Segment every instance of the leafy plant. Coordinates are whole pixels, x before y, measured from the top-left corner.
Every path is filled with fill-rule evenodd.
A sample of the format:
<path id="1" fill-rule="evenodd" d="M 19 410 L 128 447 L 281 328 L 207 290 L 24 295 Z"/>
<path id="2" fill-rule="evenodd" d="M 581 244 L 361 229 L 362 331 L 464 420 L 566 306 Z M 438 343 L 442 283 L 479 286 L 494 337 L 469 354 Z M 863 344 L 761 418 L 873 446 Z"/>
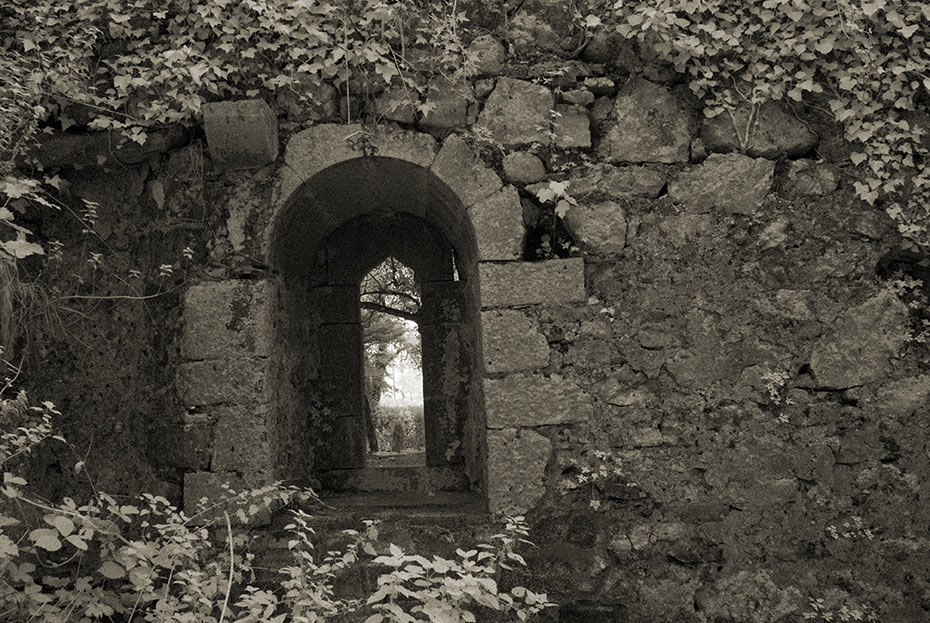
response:
<path id="1" fill-rule="evenodd" d="M 749 0 L 616 0 L 601 8 L 602 21 L 624 36 L 636 40 L 687 77 L 692 91 L 705 102 L 707 116 L 730 115 L 743 151 L 750 145 L 760 105 L 769 100 L 802 103 L 823 109 L 843 126 L 845 137 L 855 148 L 850 160 L 857 166 L 855 188 L 859 197 L 871 205 L 880 205 L 897 222 L 899 231 L 913 248 L 930 246 L 930 169 L 928 161 L 927 123 L 919 111 L 925 110 L 930 94 L 930 2 L 909 0 Z"/>
<path id="2" fill-rule="evenodd" d="M 346 546 L 317 555 L 311 516 L 299 509 L 294 510 L 287 545 L 293 561 L 281 569 L 277 588 L 254 584 L 254 554 L 249 547 L 254 538 L 247 530 L 259 515 L 286 504 L 313 499 L 313 492 L 277 484 L 237 493 L 227 487 L 225 498 L 213 503 L 203 499 L 196 515 L 189 517 L 161 497 L 145 494 L 133 500 L 120 500 L 98 491 L 85 504 L 66 498 L 56 504 L 33 495 L 15 466 L 41 442 L 53 436 L 54 404 L 31 407 L 23 391 L 14 398 L 0 397 L 0 420 L 8 431 L 0 435 L 0 464 L 3 468 L 0 511 L 0 618 L 13 621 L 38 620 L 55 623 L 125 620 L 212 623 L 313 623 L 347 615 L 368 616 L 368 621 L 475 621 L 474 608 L 481 607 L 512 614 L 522 621 L 550 605 L 546 597 L 516 586 L 507 593 L 496 585 L 500 571 L 525 562 L 515 547 L 526 542 L 527 529 L 521 518 L 507 520 L 503 533 L 452 560 L 409 555 L 390 544 L 387 555 L 378 556 L 375 547 L 378 535 L 376 522 L 365 522 L 363 531 L 345 531 Z M 363 561 L 386 568 L 378 580 L 378 591 L 366 599 L 337 596 L 334 586 L 340 576 Z"/>

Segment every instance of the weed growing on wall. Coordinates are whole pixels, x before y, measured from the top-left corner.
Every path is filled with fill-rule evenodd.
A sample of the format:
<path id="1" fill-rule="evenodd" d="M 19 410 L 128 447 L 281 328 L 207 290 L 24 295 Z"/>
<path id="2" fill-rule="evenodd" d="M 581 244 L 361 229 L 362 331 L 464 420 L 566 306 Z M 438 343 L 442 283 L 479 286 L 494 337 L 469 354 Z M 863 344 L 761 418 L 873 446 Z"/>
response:
<path id="1" fill-rule="evenodd" d="M 0 620 L 63 623 L 116 620 L 262 623 L 309 623 L 347 616 L 370 623 L 428 621 L 474 622 L 477 608 L 501 612 L 523 622 L 550 605 L 546 597 L 518 586 L 506 591 L 496 583 L 501 571 L 526 563 L 516 550 L 528 534 L 523 518 L 508 518 L 503 531 L 470 551 L 459 550 L 455 559 L 407 554 L 394 545 L 378 556 L 376 523 L 366 521 L 362 531 L 345 531 L 345 546 L 320 554 L 315 550 L 312 517 L 298 508 L 293 514 L 287 545 L 293 562 L 280 569 L 280 579 L 271 586 L 254 584 L 255 555 L 250 549 L 253 538 L 248 529 L 262 513 L 315 497 L 311 491 L 277 485 L 239 492 L 227 489 L 227 495 L 215 504 L 203 499 L 196 515 L 188 517 L 162 497 L 146 494 L 134 499 L 118 499 L 97 490 L 84 504 L 67 497 L 57 504 L 34 496 L 18 468 L 35 447 L 53 436 L 54 405 L 31 406 L 24 392 L 11 399 L 0 396 L 0 422 L 8 432 L 0 433 Z M 382 570 L 376 592 L 366 598 L 339 597 L 334 588 L 339 578 L 354 567 L 367 562 Z"/>

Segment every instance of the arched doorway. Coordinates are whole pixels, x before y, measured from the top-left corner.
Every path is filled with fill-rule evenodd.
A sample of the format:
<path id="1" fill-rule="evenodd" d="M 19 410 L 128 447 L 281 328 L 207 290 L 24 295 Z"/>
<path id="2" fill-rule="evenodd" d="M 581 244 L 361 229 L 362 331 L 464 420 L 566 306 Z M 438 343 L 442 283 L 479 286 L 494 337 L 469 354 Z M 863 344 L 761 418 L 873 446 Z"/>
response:
<path id="1" fill-rule="evenodd" d="M 363 331 L 360 323 L 359 282 L 371 269 L 390 257 L 413 269 L 423 302 L 418 314 L 422 353 L 426 474 L 419 472 L 413 487 L 450 489 L 481 488 L 484 427 L 475 379 L 479 379 L 477 335 L 478 325 L 477 303 L 473 296 L 477 262 L 473 233 L 462 203 L 439 179 L 422 167 L 393 158 L 361 157 L 330 166 L 300 186 L 280 215 L 271 256 L 279 287 L 276 357 L 281 377 L 291 379 L 292 387 L 275 406 L 299 445 L 313 448 L 308 470 L 330 487 L 358 486 L 360 476 L 343 471 L 371 467 L 366 449 L 370 415 L 364 394 Z M 293 446 L 287 454 L 295 458 L 301 450 Z M 405 487 L 395 477 L 393 487 Z"/>

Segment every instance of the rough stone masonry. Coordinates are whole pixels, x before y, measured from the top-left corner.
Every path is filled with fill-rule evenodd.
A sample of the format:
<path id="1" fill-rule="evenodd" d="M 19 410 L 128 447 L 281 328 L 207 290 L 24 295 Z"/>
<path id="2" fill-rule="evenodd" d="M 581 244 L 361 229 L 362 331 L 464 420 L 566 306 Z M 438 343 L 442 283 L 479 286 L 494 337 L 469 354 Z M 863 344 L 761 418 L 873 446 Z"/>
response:
<path id="1" fill-rule="evenodd" d="M 173 262 L 188 245 L 194 256 L 163 297 L 144 307 L 122 300 L 94 307 L 81 322 L 94 346 L 81 349 L 40 326 L 35 334 L 48 362 L 41 373 L 67 403 L 77 440 L 92 439 L 101 489 L 121 491 L 155 490 L 188 505 L 226 480 L 251 486 L 281 477 L 313 477 L 314 449 L 312 431 L 280 406 L 309 413 L 318 407 L 305 391 L 326 374 L 319 353 L 287 345 L 321 343 L 296 310 L 311 309 L 298 262 L 279 270 L 272 250 L 283 230 L 307 249 L 324 249 L 326 235 L 352 218 L 367 218 L 363 198 L 382 168 L 393 172 L 375 193 L 438 229 L 461 260 L 472 311 L 461 330 L 471 358 L 463 437 L 474 490 L 491 510 L 527 514 L 540 547 L 528 556 L 530 581 L 562 604 L 560 621 L 788 622 L 801 620 L 813 598 L 835 610 L 868 606 L 884 621 L 922 621 L 930 618 L 930 360 L 918 326 L 925 317 L 928 271 L 921 257 L 903 250 L 888 216 L 853 197 L 847 144 L 820 112 L 767 103 L 744 154 L 724 117 L 706 118 L 677 75 L 627 43 L 600 34 L 574 59 L 563 4 L 535 0 L 521 4 L 506 23 L 471 33 L 478 74 L 430 84 L 426 117 L 400 86 L 349 98 L 349 109 L 366 113 L 371 125 L 345 125 L 346 94 L 324 88 L 314 107 L 283 99 L 221 102 L 204 108 L 204 138 L 156 133 L 150 150 L 112 150 L 96 134 L 51 136 L 36 153 L 67 182 L 74 197 L 100 203 L 100 237 L 145 268 Z M 362 154 L 344 138 L 367 131 L 374 153 Z M 52 217 L 40 227 L 44 236 L 67 238 L 65 225 Z M 347 439 L 354 433 L 349 418 L 339 418 Z M 345 194 L 337 203 L 326 188 Z"/>

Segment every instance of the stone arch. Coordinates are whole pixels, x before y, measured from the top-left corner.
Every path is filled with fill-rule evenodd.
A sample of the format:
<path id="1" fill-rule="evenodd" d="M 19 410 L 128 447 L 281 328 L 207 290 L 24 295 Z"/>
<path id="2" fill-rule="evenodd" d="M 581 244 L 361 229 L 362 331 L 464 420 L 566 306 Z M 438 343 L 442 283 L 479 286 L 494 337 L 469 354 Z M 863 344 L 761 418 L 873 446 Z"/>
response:
<path id="1" fill-rule="evenodd" d="M 462 138 L 452 135 L 439 144 L 429 135 L 387 128 L 370 131 L 354 125 L 319 125 L 296 134 L 288 141 L 271 204 L 235 217 L 240 232 L 244 223 L 257 234 L 254 246 L 261 249 L 271 273 L 193 286 L 185 296 L 182 393 L 189 409 L 213 412 L 213 458 L 208 470 L 185 475 L 186 502 L 218 481 L 240 479 L 256 484 L 275 478 L 305 478 L 311 469 L 307 449 L 314 440 L 305 415 L 320 408 L 318 386 L 328 372 L 320 357 L 320 327 L 351 325 L 357 322 L 358 278 L 387 255 L 438 244 L 425 254 L 429 261 L 408 257 L 434 285 L 439 308 L 450 301 L 461 301 L 457 348 L 469 363 L 468 392 L 456 407 L 468 413 L 461 435 L 466 473 L 494 511 L 524 512 L 543 494 L 543 473 L 551 448 L 542 427 L 585 419 L 592 402 L 577 386 L 557 376 L 543 374 L 549 363 L 549 348 L 533 309 L 538 305 L 584 302 L 585 295 L 582 259 L 521 262 L 523 236 L 522 209 L 517 191 L 486 167 Z M 360 352 L 361 338 L 353 328 L 334 331 L 330 351 Z M 452 258 L 461 283 L 454 285 L 447 279 L 451 262 L 435 258 Z M 437 325 L 448 321 L 437 308 Z"/>
<path id="2" fill-rule="evenodd" d="M 363 274 L 391 255 L 413 268 L 423 289 L 422 336 L 427 478 L 420 478 L 420 486 L 459 487 L 470 481 L 472 488 L 485 489 L 486 442 L 480 365 L 478 261 L 515 261 L 522 253 L 522 211 L 515 190 L 505 189 L 495 173 L 481 165 L 464 141 L 452 139 L 440 153 L 433 137 L 382 129 L 373 135 L 353 126 L 318 126 L 293 137 L 287 148 L 275 212 L 267 239 L 267 262 L 275 272 L 278 295 L 277 352 L 277 377 L 295 379 L 295 386 L 277 396 L 276 407 L 289 440 L 316 443 L 313 473 L 328 476 L 323 482 L 346 482 L 345 470 L 365 467 L 362 340 L 358 306 L 358 284 Z M 299 452 L 281 440 L 279 465 L 293 463 Z M 317 417 L 306 438 L 301 429 L 304 412 Z M 300 353 L 317 353 L 314 361 Z M 311 404 L 301 398 L 315 396 Z"/>

